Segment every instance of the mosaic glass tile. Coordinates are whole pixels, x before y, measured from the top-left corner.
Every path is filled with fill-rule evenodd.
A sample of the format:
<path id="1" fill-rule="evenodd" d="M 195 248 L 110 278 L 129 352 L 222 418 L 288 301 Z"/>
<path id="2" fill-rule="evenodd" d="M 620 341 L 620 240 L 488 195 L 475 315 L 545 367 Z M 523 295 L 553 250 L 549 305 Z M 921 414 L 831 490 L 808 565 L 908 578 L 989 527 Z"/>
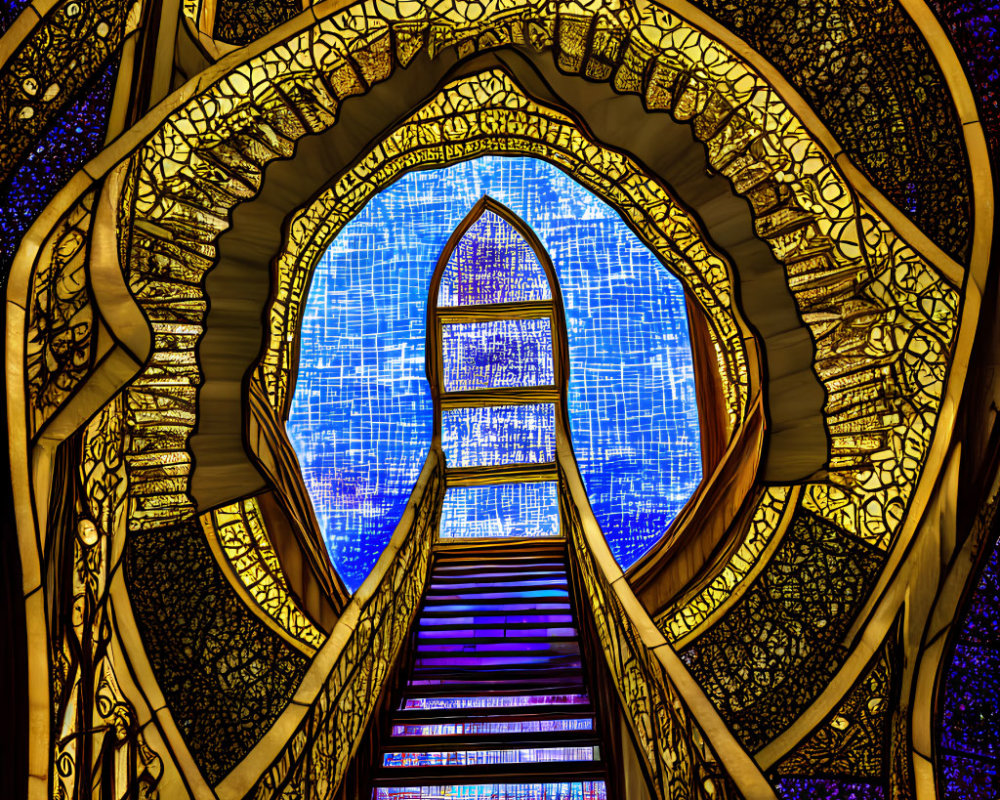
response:
<path id="1" fill-rule="evenodd" d="M 386 753 L 383 758 L 383 766 L 390 767 L 433 766 L 462 766 L 496 764 L 510 764 L 573 761 L 589 761 L 598 760 L 597 747 L 558 747 L 556 748 L 531 748 L 503 750 L 453 751 L 413 753 L 406 752 Z"/>
<path id="2" fill-rule="evenodd" d="M 81 94 L 42 135 L 5 182 L 0 182 L 0 276 L 5 276 L 13 260 L 19 241 L 36 217 L 73 174 L 100 151 L 103 144 L 117 71 L 117 59 L 112 58 L 88 89 Z"/>
<path id="3" fill-rule="evenodd" d="M 550 300 L 551 292 L 546 275 L 532 248 L 507 221 L 490 211 L 485 211 L 469 228 L 453 251 L 448 263 L 442 273 L 437 303 L 440 307 Z"/>
<path id="4" fill-rule="evenodd" d="M 885 794 L 883 787 L 877 784 L 833 778 L 801 777 L 781 777 L 775 784 L 776 795 L 783 800 L 884 800 Z"/>
<path id="5" fill-rule="evenodd" d="M 445 392 L 513 387 L 527 387 L 553 385 L 554 380 L 551 329 L 549 318 L 535 319 L 502 319 L 483 322 L 446 324 L 442 326 L 442 351 Z"/>
<path id="6" fill-rule="evenodd" d="M 590 782 L 515 784 L 482 784 L 410 787 L 378 787 L 373 794 L 374 800 L 606 800 L 607 793 L 604 781 Z"/>
<path id="7" fill-rule="evenodd" d="M 391 736 L 430 736 L 523 733 L 579 731 L 588 731 L 593 729 L 593 719 L 588 718 L 580 719 L 555 719 L 453 723 L 392 725 Z"/>
<path id="8" fill-rule="evenodd" d="M 297 386 L 288 427 L 334 563 L 350 588 L 356 587 L 376 561 L 398 521 L 431 440 L 432 408 L 425 378 L 426 305 L 431 273 L 453 231 L 485 191 L 530 224 L 554 262 L 565 304 L 570 356 L 569 411 L 574 448 L 594 511 L 620 564 L 627 567 L 659 537 L 701 480 L 699 430 L 684 296 L 680 285 L 615 212 L 554 166 L 534 159 L 487 157 L 441 169 L 410 173 L 377 195 L 337 236 L 319 264 L 310 287 L 301 334 Z M 480 531 L 493 528 L 508 536 L 495 515 L 485 519 L 463 511 Z M 557 532 L 554 515 L 544 529 Z"/>
<path id="9" fill-rule="evenodd" d="M 473 538 L 526 536 L 531 537 L 559 535 L 558 487 L 554 481 L 540 482 L 510 483 L 468 487 L 452 487 L 447 490 L 442 508 L 439 534 L 441 538 Z"/>
<path id="10" fill-rule="evenodd" d="M 998 762 L 1000 758 L 1000 540 L 993 543 L 993 548 L 977 580 L 976 588 L 959 617 L 957 639 L 946 657 L 943 674 L 939 741 L 942 758 L 942 796 L 948 800 L 963 798 L 995 796 L 1000 789 Z"/>
<path id="11" fill-rule="evenodd" d="M 519 463 L 541 463 L 554 461 L 555 455 L 555 406 L 551 404 L 526 404 L 528 405 L 446 408 L 442 413 L 442 442 L 448 467 L 465 467 Z"/>

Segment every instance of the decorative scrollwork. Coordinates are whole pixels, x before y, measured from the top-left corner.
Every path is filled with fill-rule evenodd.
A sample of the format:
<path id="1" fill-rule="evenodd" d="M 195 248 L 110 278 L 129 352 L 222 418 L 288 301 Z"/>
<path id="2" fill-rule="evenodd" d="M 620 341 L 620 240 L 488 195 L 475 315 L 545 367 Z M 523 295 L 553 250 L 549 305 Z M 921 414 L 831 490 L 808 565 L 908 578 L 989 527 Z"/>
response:
<path id="1" fill-rule="evenodd" d="M 735 790 L 659 661 L 642 640 L 632 620 L 598 566 L 583 531 L 579 510 L 571 500 L 562 480 L 561 507 L 563 522 L 572 549 L 571 565 L 590 602 L 590 610 L 607 663 L 625 715 L 659 800 L 738 797 Z"/>
<path id="2" fill-rule="evenodd" d="M 736 587 L 743 582 L 758 563 L 764 551 L 772 542 L 786 508 L 790 491 L 788 487 L 780 486 L 766 487 L 758 501 L 746 537 L 733 555 L 712 581 L 692 598 L 671 605 L 655 618 L 657 626 L 671 641 L 677 641 L 686 637 L 696 630 L 731 597 Z"/>
<path id="3" fill-rule="evenodd" d="M 220 542 L 223 552 L 242 583 L 262 609 L 284 630 L 292 637 L 313 648 L 319 647 L 326 637 L 303 612 L 290 592 L 280 562 L 268 536 L 263 516 L 255 498 L 249 497 L 213 511 L 203 516 L 203 524 L 211 527 Z"/>
<path id="4" fill-rule="evenodd" d="M 38 258 L 38 267 L 33 274 L 28 315 L 26 352 L 27 384 L 30 401 L 32 432 L 38 431 L 80 383 L 90 370 L 92 357 L 93 310 L 87 285 L 86 254 L 94 192 L 88 192 L 63 218 L 48 237 Z"/>

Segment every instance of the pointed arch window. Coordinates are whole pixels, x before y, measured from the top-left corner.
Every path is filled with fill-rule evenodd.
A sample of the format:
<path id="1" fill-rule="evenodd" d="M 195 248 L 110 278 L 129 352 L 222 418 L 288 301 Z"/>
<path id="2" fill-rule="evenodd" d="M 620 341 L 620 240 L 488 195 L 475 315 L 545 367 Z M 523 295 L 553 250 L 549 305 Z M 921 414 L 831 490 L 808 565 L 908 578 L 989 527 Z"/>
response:
<path id="1" fill-rule="evenodd" d="M 444 249 L 432 279 L 428 315 L 428 375 L 435 398 L 435 436 L 446 456 L 449 492 L 443 512 L 442 535 L 447 537 L 450 528 L 464 536 L 531 536 L 558 533 L 555 451 L 564 426 L 567 373 L 566 341 L 560 294 L 550 259 L 531 229 L 509 209 L 485 195 L 455 230 Z"/>

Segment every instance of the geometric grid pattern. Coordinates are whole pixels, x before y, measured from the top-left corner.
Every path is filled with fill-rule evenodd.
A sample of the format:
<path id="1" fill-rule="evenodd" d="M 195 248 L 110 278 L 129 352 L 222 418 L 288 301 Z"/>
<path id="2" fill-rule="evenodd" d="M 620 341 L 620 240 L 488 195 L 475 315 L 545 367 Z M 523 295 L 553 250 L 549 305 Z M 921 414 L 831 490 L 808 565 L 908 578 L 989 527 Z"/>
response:
<path id="1" fill-rule="evenodd" d="M 502 319 L 483 322 L 444 325 L 442 331 L 442 355 L 444 367 L 444 390 L 448 392 L 510 387 L 544 386 L 553 384 L 552 342 L 549 318 L 537 319 Z"/>
<path id="2" fill-rule="evenodd" d="M 559 535 L 559 514 L 557 484 L 553 482 L 521 482 L 468 487 L 451 487 L 447 489 L 441 513 L 439 538 L 534 537 Z"/>
<path id="3" fill-rule="evenodd" d="M 442 274 L 437 302 L 439 307 L 551 300 L 551 292 L 546 275 L 531 246 L 509 222 L 487 209 L 466 231 L 456 246 Z"/>
<path id="4" fill-rule="evenodd" d="M 467 467 L 522 463 L 541 463 L 555 461 L 555 406 L 551 404 L 529 404 L 513 406 L 464 407 L 442 410 L 442 444 L 449 467 Z"/>
<path id="5" fill-rule="evenodd" d="M 684 295 L 679 283 L 612 209 L 556 167 L 536 159 L 492 156 L 406 175 L 373 197 L 334 239 L 314 272 L 301 327 L 298 381 L 287 426 L 334 562 L 349 587 L 357 586 L 377 559 L 403 509 L 431 437 L 431 403 L 424 376 L 425 312 L 432 267 L 467 212 L 486 192 L 526 222 L 552 259 L 563 296 L 569 345 L 569 419 L 575 453 L 597 518 L 619 563 L 626 567 L 657 541 L 702 479 L 699 428 Z"/>

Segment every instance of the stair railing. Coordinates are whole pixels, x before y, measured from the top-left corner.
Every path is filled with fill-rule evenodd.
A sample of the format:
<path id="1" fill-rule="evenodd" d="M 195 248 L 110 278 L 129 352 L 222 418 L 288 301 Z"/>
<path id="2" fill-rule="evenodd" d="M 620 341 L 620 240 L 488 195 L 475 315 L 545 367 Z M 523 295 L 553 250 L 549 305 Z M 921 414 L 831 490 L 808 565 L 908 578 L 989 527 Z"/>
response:
<path id="1" fill-rule="evenodd" d="M 656 800 L 677 800 L 742 797 L 751 800 L 774 800 L 775 794 L 759 767 L 737 741 L 669 643 L 663 637 L 635 595 L 611 551 L 592 510 L 573 455 L 559 454 L 560 498 L 563 529 L 569 544 L 571 570 L 589 605 L 578 610 L 581 615 L 590 615 L 620 702 L 620 708 L 646 771 L 646 778 Z"/>
<path id="2" fill-rule="evenodd" d="M 214 789 L 219 799 L 253 798 L 257 800 L 290 796 L 324 800 L 336 797 L 389 679 L 423 595 L 429 571 L 434 532 L 444 490 L 444 460 L 439 449 L 432 449 L 423 467 L 401 521 L 374 569 L 353 597 L 314 660 L 287 709 L 258 744 Z"/>

